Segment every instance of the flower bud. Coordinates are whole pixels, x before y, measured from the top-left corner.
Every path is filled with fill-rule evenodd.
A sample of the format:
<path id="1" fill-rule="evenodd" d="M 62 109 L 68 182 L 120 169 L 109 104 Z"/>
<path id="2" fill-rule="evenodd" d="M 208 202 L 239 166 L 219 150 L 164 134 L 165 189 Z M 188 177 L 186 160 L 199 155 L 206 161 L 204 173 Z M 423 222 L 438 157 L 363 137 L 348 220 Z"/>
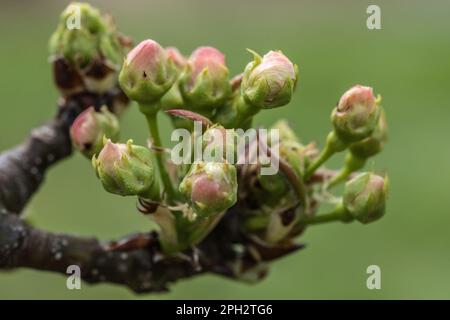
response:
<path id="1" fill-rule="evenodd" d="M 372 134 L 378 122 L 380 113 L 380 109 L 374 96 L 372 88 L 359 85 L 356 85 L 344 93 L 340 99 L 335 109 L 333 110 L 331 118 L 333 123 L 334 129 L 339 138 L 346 143 L 356 142 L 366 138 Z"/>
<path id="2" fill-rule="evenodd" d="M 49 42 L 49 49 L 54 67 L 54 78 L 59 89 L 66 95 L 75 93 L 85 89 L 89 91 L 103 93 L 114 87 L 117 82 L 117 74 L 124 55 L 128 47 L 129 43 L 116 29 L 112 20 L 109 16 L 102 16 L 98 10 L 85 3 L 72 3 L 65 9 L 61 15 L 59 23 Z M 83 86 L 78 86 L 81 81 Z"/>
<path id="3" fill-rule="evenodd" d="M 354 218 L 362 223 L 369 223 L 378 219 L 384 215 L 388 188 L 388 179 L 368 172 L 358 175 L 346 183 L 343 198 L 343 204 L 346 211 Z"/>
<path id="4" fill-rule="evenodd" d="M 226 161 L 233 164 L 236 157 L 236 143 L 237 135 L 233 129 L 226 129 L 218 124 L 217 126 L 213 126 L 207 129 L 200 138 L 203 139 L 203 159 L 207 162 L 221 162 Z"/>
<path id="5" fill-rule="evenodd" d="M 244 97 L 248 103 L 262 109 L 267 109 L 279 107 L 285 105 L 290 102 L 294 90 L 296 85 L 298 74 L 297 66 L 292 63 L 288 58 L 279 51 L 270 51 L 261 58 L 258 54 L 254 53 L 254 61 L 248 64 L 244 72 L 244 76 L 241 85 L 241 90 Z"/>
<path id="6" fill-rule="evenodd" d="M 73 22 L 73 29 L 76 27 L 83 28 L 94 34 L 105 31 L 106 26 L 104 21 L 99 10 L 93 7 L 89 3 L 73 2 L 68 5 L 68 7 L 61 13 L 60 20 L 60 24 L 66 26 L 69 30 Z M 78 22 L 75 18 L 79 18 L 79 26 L 74 23 Z"/>
<path id="7" fill-rule="evenodd" d="M 161 105 L 164 110 L 177 109 L 181 109 L 185 107 L 184 102 L 179 86 L 179 80 L 177 80 L 165 95 L 161 99 Z M 167 47 L 166 50 L 167 54 L 173 61 L 179 72 L 181 73 L 187 63 L 187 59 L 181 54 L 177 48 L 173 47 Z M 171 115 L 169 115 L 173 124 L 175 128 L 184 128 L 188 130 L 192 130 L 193 126 L 192 121 L 184 119 Z"/>
<path id="8" fill-rule="evenodd" d="M 294 141 L 299 142 L 299 139 L 292 128 L 291 128 L 286 120 L 278 120 L 272 125 L 270 133 L 273 130 L 278 130 L 279 136 L 279 140 L 282 141 Z"/>
<path id="9" fill-rule="evenodd" d="M 107 107 L 103 106 L 100 113 L 95 111 L 94 107 L 91 107 L 82 112 L 75 120 L 70 129 L 70 133 L 73 144 L 80 152 L 88 158 L 91 159 L 93 155 L 97 155 L 103 147 L 103 138 L 106 137 L 114 141 L 118 140 L 119 130 L 119 123 L 115 115 L 108 111 Z"/>
<path id="10" fill-rule="evenodd" d="M 213 108 L 223 104 L 231 92 L 231 88 L 228 77 L 229 73 L 225 63 L 225 55 L 216 49 L 211 47 L 200 47 L 193 52 L 190 57 L 187 65 L 183 73 L 180 78 L 180 90 L 187 106 L 191 107 L 195 109 L 202 108 Z"/>
<path id="11" fill-rule="evenodd" d="M 187 64 L 187 60 L 180 52 L 176 47 L 167 47 L 166 50 L 166 52 L 169 58 L 174 62 L 175 66 L 179 68 L 179 69 L 183 69 L 186 65 Z"/>
<path id="12" fill-rule="evenodd" d="M 159 200 L 159 186 L 154 173 L 154 169 L 151 152 L 146 148 L 141 146 L 133 145 L 131 139 L 125 144 L 113 143 L 108 139 L 98 157 L 94 156 L 92 160 L 93 166 L 106 191 L 123 196 L 136 195 L 146 199 Z"/>
<path id="13" fill-rule="evenodd" d="M 227 163 L 205 162 L 194 162 L 189 171 L 182 181 L 179 190 L 184 196 L 195 211 L 201 217 L 205 217 L 221 213 L 236 203 L 237 197 L 237 176 L 235 167 Z"/>
<path id="14" fill-rule="evenodd" d="M 152 104 L 156 102 L 171 88 L 177 77 L 177 71 L 174 61 L 169 57 L 164 49 L 156 42 L 152 40 L 144 40 L 128 53 L 119 76 L 119 82 L 121 87 L 129 98 L 143 104 Z"/>
<path id="15" fill-rule="evenodd" d="M 373 156 L 382 151 L 387 140 L 387 131 L 388 131 L 386 118 L 384 110 L 381 110 L 379 120 L 372 134 L 368 137 L 360 141 L 350 145 L 350 149 L 351 153 L 359 158 L 366 159 Z"/>
<path id="16" fill-rule="evenodd" d="M 118 64 L 122 58 L 123 54 L 123 45 L 112 21 L 108 16 L 102 16 L 98 9 L 94 8 L 86 3 L 72 3 L 65 9 L 61 15 L 59 24 L 56 30 L 50 38 L 50 53 L 53 55 L 62 55 L 71 62 L 76 64 L 80 67 L 86 66 L 95 58 L 103 57 L 111 63 Z"/>

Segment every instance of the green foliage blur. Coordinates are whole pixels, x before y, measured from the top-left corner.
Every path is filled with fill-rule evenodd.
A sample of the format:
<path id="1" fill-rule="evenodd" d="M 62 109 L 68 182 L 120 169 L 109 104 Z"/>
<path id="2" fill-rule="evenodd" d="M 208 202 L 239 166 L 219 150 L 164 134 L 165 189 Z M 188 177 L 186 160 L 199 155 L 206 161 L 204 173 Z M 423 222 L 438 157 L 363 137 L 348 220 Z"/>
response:
<path id="1" fill-rule="evenodd" d="M 450 24 L 448 20 L 449 1 L 375 1 L 381 8 L 382 30 L 368 30 L 366 8 L 374 1 L 162 1 L 116 1 L 91 1 L 103 11 L 112 13 L 120 30 L 139 41 L 152 37 L 164 46 L 176 45 L 186 56 L 199 45 L 213 45 L 225 53 L 232 74 L 240 72 L 251 57 L 244 49 L 249 48 L 264 53 L 271 49 L 281 49 L 300 68 L 300 81 L 293 101 L 286 107 L 262 112 L 256 119 L 258 124 L 269 125 L 277 118 L 287 118 L 304 141 L 315 140 L 321 147 L 330 128 L 330 113 L 342 93 L 356 83 L 373 86 L 376 93 L 381 93 L 388 120 L 390 139 L 384 152 L 369 162 L 368 167 L 380 173 L 388 172 L 391 185 L 386 217 L 371 225 L 337 223 L 312 227 L 298 240 L 307 244 L 307 249 L 273 263 L 268 279 L 254 286 L 207 275 L 176 283 L 169 294 L 135 295 L 124 287 L 104 284 L 91 286 L 83 282 L 81 290 L 67 290 L 65 276 L 51 273 L 23 270 L 0 273 L 0 298 L 79 299 L 101 298 L 122 299 L 224 298 L 243 299 L 347 299 L 433 299 L 450 299 L 450 169 L 450 98 Z M 51 118 L 55 112 L 57 93 L 52 83 L 47 51 L 47 41 L 68 1 L 3 1 L 0 5 L 0 150 L 6 149 L 20 142 L 32 128 Z M 134 199 L 121 198 L 105 192 L 96 178 L 89 162 L 78 154 L 49 171 L 46 182 L 26 209 L 26 217 L 40 228 L 108 239 L 154 227 L 150 222 L 136 212 Z M 145 122 L 134 105 L 122 119 L 122 138 L 144 143 L 147 135 Z M 366 268 L 373 264 L 381 266 L 381 290 L 368 290 Z M 344 157 L 338 155 L 328 164 L 339 169 Z M 169 141 L 169 121 L 163 118 L 165 141 Z"/>

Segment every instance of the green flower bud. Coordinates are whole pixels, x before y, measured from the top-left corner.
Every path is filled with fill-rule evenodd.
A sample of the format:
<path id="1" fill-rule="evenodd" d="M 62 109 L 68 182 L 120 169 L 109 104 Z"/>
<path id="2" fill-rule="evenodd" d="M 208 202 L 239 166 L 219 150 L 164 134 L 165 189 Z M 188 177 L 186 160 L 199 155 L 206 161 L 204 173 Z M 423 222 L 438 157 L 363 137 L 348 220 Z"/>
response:
<path id="1" fill-rule="evenodd" d="M 101 14 L 99 10 L 93 7 L 89 3 L 73 2 L 61 13 L 60 20 L 60 24 L 67 26 L 70 24 L 69 20 L 74 18 L 76 14 L 80 13 L 80 27 L 94 34 L 106 31 L 106 25 Z"/>
<path id="2" fill-rule="evenodd" d="M 229 81 L 229 72 L 226 66 L 224 54 L 212 47 L 200 47 L 193 52 L 190 57 L 186 67 L 183 73 L 180 77 L 180 90 L 185 102 L 186 106 L 196 109 L 202 109 L 207 108 L 209 110 L 218 106 L 222 105 L 231 93 L 231 87 Z"/>
<path id="3" fill-rule="evenodd" d="M 102 150 L 103 146 L 104 136 L 114 141 L 118 140 L 119 132 L 119 123 L 117 117 L 109 111 L 106 106 L 103 106 L 100 113 L 95 111 L 94 107 L 91 107 L 82 112 L 75 120 L 70 129 L 70 133 L 73 144 L 83 155 L 90 159 L 95 155 L 96 155 Z"/>
<path id="4" fill-rule="evenodd" d="M 94 156 L 92 159 L 93 166 L 106 191 L 123 196 L 137 195 L 143 198 L 154 200 L 159 200 L 159 186 L 155 176 L 151 152 L 146 148 L 141 146 L 133 145 L 132 139 L 125 144 L 117 144 L 113 143 L 108 139 L 98 157 Z"/>
<path id="5" fill-rule="evenodd" d="M 294 170 L 299 177 L 303 176 L 305 169 L 309 165 L 310 159 L 311 154 L 315 151 L 312 145 L 304 146 L 300 141 L 300 140 L 292 129 L 285 120 L 279 120 L 271 127 L 270 136 L 276 133 L 271 130 L 278 130 L 279 142 L 278 146 L 280 155 L 282 159 L 286 161 Z"/>
<path id="6" fill-rule="evenodd" d="M 237 174 L 234 166 L 227 163 L 203 162 L 194 162 L 189 171 L 182 181 L 180 185 L 179 189 L 199 217 L 206 217 L 223 212 L 236 203 L 237 197 Z"/>
<path id="7" fill-rule="evenodd" d="M 61 51 L 60 51 L 63 56 L 71 62 L 81 66 L 85 66 L 91 62 L 95 58 L 97 54 L 97 45 L 95 36 L 91 34 L 85 29 L 73 29 L 71 30 L 66 30 L 63 34 L 60 40 Z"/>
<path id="8" fill-rule="evenodd" d="M 385 212 L 385 207 L 388 189 L 388 179 L 368 172 L 358 175 L 346 183 L 343 198 L 343 205 L 346 211 L 355 219 L 365 224 L 376 220 L 382 217 Z"/>
<path id="9" fill-rule="evenodd" d="M 80 67 L 86 66 L 95 58 L 105 57 L 110 63 L 118 65 L 123 55 L 123 48 L 118 34 L 112 21 L 109 17 L 100 15 L 99 10 L 85 3 L 76 3 L 74 2 L 67 7 L 61 15 L 59 24 L 56 30 L 50 39 L 49 47 L 51 55 L 63 55 L 66 59 Z M 71 22 L 75 25 L 70 26 Z M 79 21 L 76 20 L 79 16 Z"/>
<path id="10" fill-rule="evenodd" d="M 263 109 L 267 109 L 279 107 L 285 105 L 290 102 L 294 90 L 296 85 L 298 74 L 298 68 L 284 55 L 279 51 L 270 51 L 261 58 L 258 54 L 254 53 L 254 61 L 248 64 L 245 70 L 241 85 L 241 92 L 247 102 L 252 105 Z"/>
<path id="11" fill-rule="evenodd" d="M 129 53 L 123 64 L 119 77 L 119 82 L 122 89 L 129 98 L 136 101 L 141 104 L 146 105 L 150 105 L 160 100 L 165 93 L 171 88 L 177 78 L 178 74 L 174 61 L 169 57 L 164 49 L 156 42 L 152 40 L 144 40 L 133 49 Z"/>
<path id="12" fill-rule="evenodd" d="M 387 135 L 388 131 L 386 118 L 384 110 L 381 110 L 379 120 L 372 134 L 368 137 L 358 142 L 354 143 L 350 145 L 350 149 L 351 153 L 359 158 L 366 159 L 373 156 L 382 151 L 387 140 Z"/>
<path id="13" fill-rule="evenodd" d="M 372 134 L 378 122 L 380 113 L 380 109 L 374 96 L 372 88 L 359 85 L 356 85 L 343 94 L 332 113 L 331 118 L 336 134 L 342 141 L 347 143 L 356 142 L 366 138 Z"/>
<path id="14" fill-rule="evenodd" d="M 55 82 L 64 94 L 70 94 L 78 92 L 79 88 L 75 88 L 71 85 L 67 86 L 73 82 L 82 83 L 88 91 L 103 93 L 114 87 L 117 82 L 117 74 L 124 55 L 129 44 L 123 36 L 118 33 L 109 15 L 102 16 L 98 10 L 85 3 L 72 3 L 65 9 L 61 15 L 59 23 L 49 42 L 49 49 L 54 66 L 55 74 Z M 67 66 L 62 69 L 63 65 Z"/>
<path id="15" fill-rule="evenodd" d="M 286 120 L 279 120 L 273 124 L 271 128 L 271 129 L 276 130 L 278 130 L 279 134 L 279 140 L 282 141 L 295 141 L 300 142 L 299 139 L 295 133 Z"/>

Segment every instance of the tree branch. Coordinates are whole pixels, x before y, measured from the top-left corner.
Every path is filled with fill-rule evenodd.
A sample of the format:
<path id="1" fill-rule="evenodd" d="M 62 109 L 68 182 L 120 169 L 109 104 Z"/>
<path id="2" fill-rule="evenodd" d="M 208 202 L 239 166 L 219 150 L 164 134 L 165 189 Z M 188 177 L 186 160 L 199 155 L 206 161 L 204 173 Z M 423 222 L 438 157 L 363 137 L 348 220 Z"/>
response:
<path id="1" fill-rule="evenodd" d="M 177 279 L 187 277 L 197 273 L 190 262 L 182 259 L 159 259 L 158 246 L 155 238 L 153 238 L 149 247 L 145 249 L 138 249 L 131 251 L 110 251 L 95 238 L 87 238 L 51 233 L 39 230 L 28 225 L 16 215 L 6 214 L 0 214 L 0 268 L 7 269 L 21 267 L 57 272 L 65 274 L 69 265 L 76 265 L 80 267 L 82 280 L 90 283 L 107 282 L 122 284 L 137 292 L 146 292 L 151 291 L 156 292 L 166 290 L 168 283 Z"/>
<path id="2" fill-rule="evenodd" d="M 0 154 L 0 210 L 3 209 L 13 213 L 19 214 L 43 181 L 45 173 L 50 166 L 70 155 L 72 151 L 71 143 L 69 133 L 70 126 L 79 113 L 91 105 L 97 108 L 105 104 L 112 108 L 117 99 L 123 99 L 123 94 L 119 91 L 113 91 L 101 96 L 96 95 L 85 92 L 71 97 L 67 99 L 62 99 L 59 105 L 59 110 L 57 116 L 47 124 L 33 130 L 28 138 L 20 145 L 10 150 Z"/>
<path id="3" fill-rule="evenodd" d="M 97 239 L 46 232 L 35 228 L 21 219 L 19 215 L 27 203 L 40 186 L 48 168 L 71 154 L 72 148 L 69 133 L 70 126 L 78 114 L 90 106 L 100 107 L 105 104 L 112 110 L 116 100 L 124 98 L 119 90 L 100 96 L 85 92 L 61 101 L 57 116 L 50 122 L 34 130 L 22 144 L 0 155 L 0 269 L 11 269 L 23 267 L 66 274 L 68 265 L 80 266 L 82 279 L 88 283 L 109 282 L 125 285 L 136 292 L 157 292 L 167 290 L 169 284 L 174 281 L 207 272 L 218 274 L 235 279 L 261 279 L 267 273 L 266 262 L 273 260 L 302 248 L 302 246 L 289 241 L 274 247 L 266 247 L 255 239 L 247 237 L 241 233 L 242 217 L 238 206 L 231 208 L 213 231 L 197 248 L 171 256 L 162 255 L 156 233 L 132 235 L 121 240 L 102 244 Z M 236 250 L 237 244 L 242 249 Z"/>

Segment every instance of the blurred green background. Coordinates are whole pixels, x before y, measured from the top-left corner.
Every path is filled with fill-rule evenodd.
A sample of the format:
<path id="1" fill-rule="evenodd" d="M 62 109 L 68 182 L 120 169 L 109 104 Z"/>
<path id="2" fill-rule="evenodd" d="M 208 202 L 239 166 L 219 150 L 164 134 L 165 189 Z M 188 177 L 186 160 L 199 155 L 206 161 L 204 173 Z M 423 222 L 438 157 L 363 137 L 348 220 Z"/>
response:
<path id="1" fill-rule="evenodd" d="M 214 45 L 226 54 L 232 74 L 240 72 L 251 57 L 244 48 L 251 48 L 262 53 L 272 49 L 280 49 L 300 66 L 300 82 L 293 101 L 286 107 L 260 113 L 256 122 L 267 126 L 276 118 L 286 117 L 305 141 L 316 140 L 320 146 L 330 128 L 329 114 L 341 94 L 355 83 L 371 85 L 383 98 L 390 129 L 390 140 L 385 151 L 369 164 L 378 172 L 389 172 L 391 188 L 387 214 L 380 222 L 365 226 L 357 223 L 346 225 L 337 223 L 310 228 L 299 241 L 309 244 L 305 250 L 273 263 L 268 279 L 256 285 L 242 284 L 215 276 L 203 276 L 176 283 L 168 294 L 135 295 L 123 286 L 82 284 L 82 290 L 67 291 L 65 276 L 49 273 L 24 270 L 0 273 L 0 298 L 59 298 L 63 299 L 96 298 L 126 299 L 130 298 L 159 299 L 186 298 L 344 299 L 349 298 L 363 299 L 450 298 L 450 145 L 450 24 L 449 20 L 450 1 L 172 1 L 91 1 L 102 10 L 113 14 L 120 29 L 138 41 L 151 37 L 165 46 L 174 45 L 187 55 L 198 45 Z M 0 111 L 0 149 L 6 149 L 20 142 L 31 129 L 54 115 L 57 93 L 52 84 L 47 55 L 47 40 L 56 25 L 59 13 L 69 1 L 1 1 L 0 6 Z M 50 170 L 45 183 L 25 211 L 38 227 L 54 231 L 98 236 L 102 239 L 114 238 L 138 230 L 146 231 L 152 224 L 136 213 L 134 199 L 119 198 L 104 192 L 93 173 L 90 163 L 78 154 Z M 136 108 L 131 108 L 123 120 L 123 138 L 133 137 L 139 144 L 146 140 L 146 127 Z M 366 267 L 372 264 L 380 265 L 382 273 L 382 290 L 366 289 Z M 382 30 L 366 29 L 366 9 L 369 4 L 378 4 L 381 8 Z M 342 161 L 342 156 L 332 159 L 331 166 L 338 167 Z M 168 122 L 164 120 L 165 132 L 169 132 Z"/>

